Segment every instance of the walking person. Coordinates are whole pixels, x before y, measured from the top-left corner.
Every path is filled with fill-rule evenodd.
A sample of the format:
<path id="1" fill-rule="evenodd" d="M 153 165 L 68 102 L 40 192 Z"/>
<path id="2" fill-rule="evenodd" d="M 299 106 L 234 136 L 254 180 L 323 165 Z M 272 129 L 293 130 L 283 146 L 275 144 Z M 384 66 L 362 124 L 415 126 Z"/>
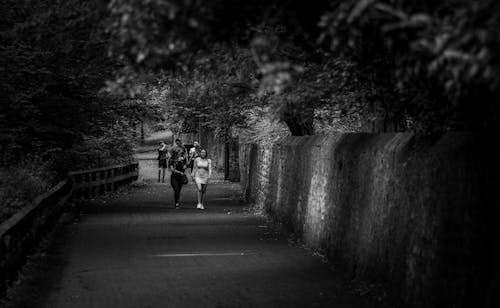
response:
<path id="1" fill-rule="evenodd" d="M 189 167 L 192 174 L 193 170 L 194 160 L 199 156 L 201 148 L 199 143 L 198 141 L 194 141 L 193 143 L 193 147 L 189 150 Z"/>
<path id="2" fill-rule="evenodd" d="M 185 147 L 180 139 L 175 139 L 175 143 L 173 147 L 171 148 L 170 153 L 170 157 L 174 159 L 181 157 L 182 157 L 185 159 L 187 159 L 187 152 Z"/>
<path id="3" fill-rule="evenodd" d="M 159 143 L 158 156 L 158 169 L 159 167 L 158 174 L 158 183 L 160 183 L 160 178 L 162 183 L 166 182 L 165 181 L 165 176 L 167 165 L 169 153 L 168 152 L 167 146 L 164 141 L 160 141 Z"/>
<path id="4" fill-rule="evenodd" d="M 180 208 L 179 202 L 181 190 L 183 185 L 187 183 L 187 178 L 185 174 L 186 164 L 186 158 L 182 156 L 180 157 L 170 159 L 171 181 L 171 185 L 174 191 L 174 198 L 175 208 L 178 209 Z"/>
<path id="5" fill-rule="evenodd" d="M 194 179 L 197 186 L 197 196 L 198 200 L 197 209 L 204 210 L 205 208 L 203 204 L 205 196 L 209 178 L 211 177 L 211 160 L 207 156 L 207 151 L 201 148 L 199 157 L 195 158 L 193 165 L 193 170 L 191 175 Z"/>
<path id="6" fill-rule="evenodd" d="M 185 174 L 186 165 L 187 161 L 187 152 L 180 139 L 175 139 L 175 145 L 172 147 L 170 157 L 169 167 L 171 171 L 171 185 L 174 191 L 174 198 L 175 208 L 178 209 L 180 208 L 179 202 L 181 190 L 183 185 L 187 183 L 187 177 Z"/>

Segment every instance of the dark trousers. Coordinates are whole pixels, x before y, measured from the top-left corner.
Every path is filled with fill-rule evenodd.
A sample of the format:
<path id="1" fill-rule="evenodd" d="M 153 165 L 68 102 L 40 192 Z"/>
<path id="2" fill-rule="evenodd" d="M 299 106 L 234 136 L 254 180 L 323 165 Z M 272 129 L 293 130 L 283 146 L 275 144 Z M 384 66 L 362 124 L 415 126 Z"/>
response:
<path id="1" fill-rule="evenodd" d="M 171 185 L 174 191 L 174 195 L 175 203 L 179 203 L 180 193 L 183 185 L 182 176 L 183 175 L 173 174 L 171 176 Z"/>

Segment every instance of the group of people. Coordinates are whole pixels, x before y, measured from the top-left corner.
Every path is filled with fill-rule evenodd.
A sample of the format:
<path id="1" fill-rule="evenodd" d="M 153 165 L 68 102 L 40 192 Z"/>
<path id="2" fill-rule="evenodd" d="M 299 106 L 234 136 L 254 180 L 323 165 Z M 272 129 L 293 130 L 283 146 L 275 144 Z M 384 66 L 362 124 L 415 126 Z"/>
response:
<path id="1" fill-rule="evenodd" d="M 158 182 L 165 182 L 165 172 L 168 167 L 171 173 L 170 179 L 174 194 L 175 209 L 180 209 L 179 201 L 182 188 L 183 185 L 189 182 L 188 178 L 186 174 L 186 169 L 190 169 L 191 179 L 196 183 L 197 189 L 197 209 L 205 210 L 204 201 L 208 182 L 212 172 L 211 160 L 208 158 L 207 151 L 201 148 L 197 141 L 193 142 L 193 146 L 188 152 L 180 139 L 176 139 L 174 146 L 169 149 L 164 141 L 159 142 L 158 157 L 159 170 L 158 173 Z"/>

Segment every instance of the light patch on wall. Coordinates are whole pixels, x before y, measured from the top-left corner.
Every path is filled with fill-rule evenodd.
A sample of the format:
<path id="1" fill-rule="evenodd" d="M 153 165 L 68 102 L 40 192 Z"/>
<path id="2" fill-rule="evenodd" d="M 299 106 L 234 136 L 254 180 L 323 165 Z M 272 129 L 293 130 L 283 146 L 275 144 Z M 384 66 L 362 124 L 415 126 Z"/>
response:
<path id="1" fill-rule="evenodd" d="M 320 248 L 321 244 L 321 238 L 325 224 L 326 203 L 328 199 L 327 196 L 330 187 L 328 182 L 330 177 L 332 166 L 333 165 L 329 156 L 331 152 L 329 150 L 337 139 L 338 138 L 319 138 L 314 146 L 316 154 L 315 152 L 313 156 L 317 158 L 313 160 L 312 172 L 312 177 L 307 200 L 307 206 L 305 216 L 304 235 L 305 241 L 315 248 Z"/>
<path id="2" fill-rule="evenodd" d="M 258 209 L 263 209 L 265 205 L 266 196 L 268 195 L 269 187 L 269 178 L 271 166 L 272 150 L 270 147 L 264 147 L 261 154 L 262 158 L 261 162 L 259 162 L 259 169 L 260 169 L 258 181 L 259 188 L 256 193 L 256 198 L 255 202 Z"/>

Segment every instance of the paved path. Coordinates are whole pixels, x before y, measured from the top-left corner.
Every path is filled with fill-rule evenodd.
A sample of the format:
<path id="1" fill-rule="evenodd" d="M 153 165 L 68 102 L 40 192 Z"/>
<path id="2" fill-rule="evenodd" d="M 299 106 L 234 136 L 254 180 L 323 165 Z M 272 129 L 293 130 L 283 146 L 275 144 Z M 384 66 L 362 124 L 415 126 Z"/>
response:
<path id="1" fill-rule="evenodd" d="M 324 307 L 371 307 L 349 292 L 344 283 L 317 257 L 312 256 L 311 251 L 291 246 L 285 239 L 274 234 L 262 218 L 249 213 L 244 206 L 230 198 L 235 190 L 235 184 L 216 184 L 209 187 L 208 194 L 207 211 L 194 210 L 195 185 L 188 185 L 183 192 L 183 210 L 172 210 L 172 195 L 170 186 L 157 184 L 132 189 L 130 193 L 113 200 L 89 203 L 87 210 L 78 222 L 69 226 L 67 232 L 73 234 L 66 239 L 63 257 L 65 264 L 60 280 L 51 287 L 49 293 L 40 303 L 40 307 L 86 307 Z"/>

